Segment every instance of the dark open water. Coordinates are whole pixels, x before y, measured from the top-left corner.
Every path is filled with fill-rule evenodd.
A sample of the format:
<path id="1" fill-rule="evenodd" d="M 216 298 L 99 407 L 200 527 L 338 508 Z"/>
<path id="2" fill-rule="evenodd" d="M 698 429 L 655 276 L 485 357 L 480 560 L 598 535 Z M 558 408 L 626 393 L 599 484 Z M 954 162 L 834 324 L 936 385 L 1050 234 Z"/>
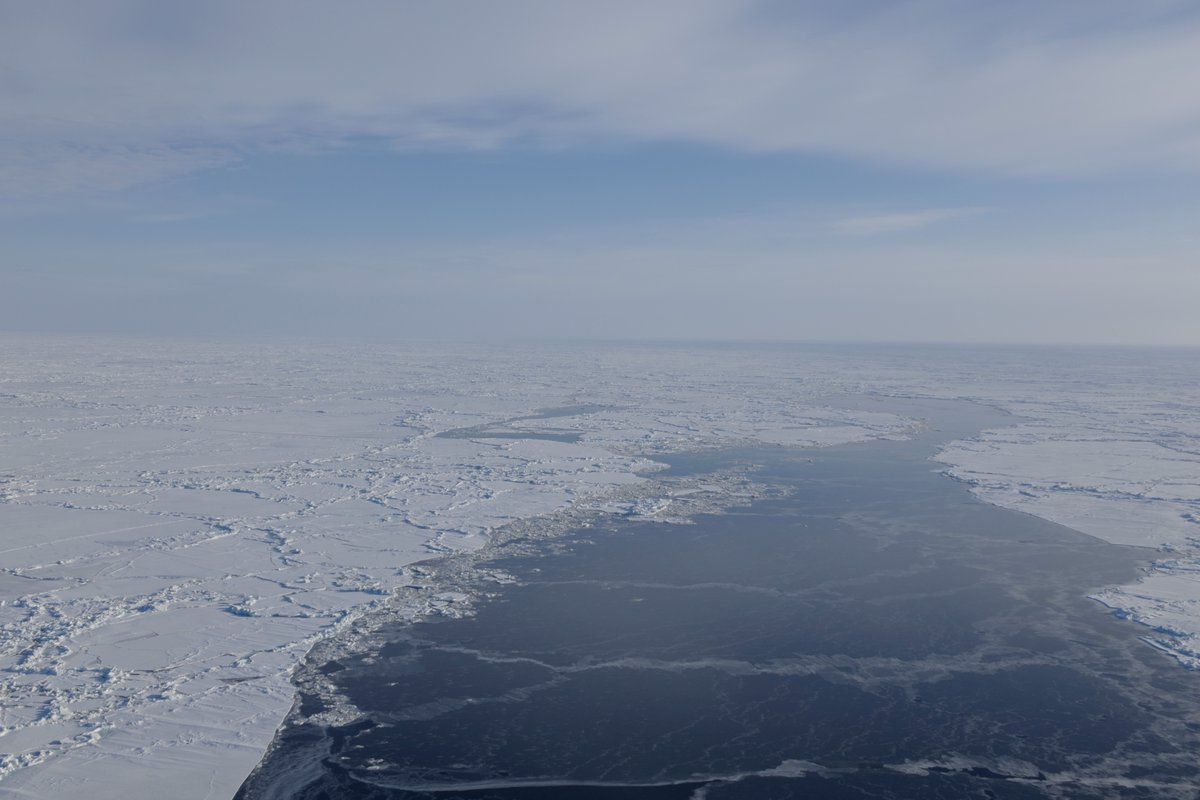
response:
<path id="1" fill-rule="evenodd" d="M 757 464 L 755 478 L 791 492 L 686 525 L 630 521 L 572 532 L 535 555 L 496 556 L 495 564 L 519 579 L 482 604 L 473 618 L 388 626 L 373 655 L 308 666 L 329 673 L 366 719 L 347 728 L 325 729 L 305 722 L 303 711 L 320 710 L 320 700 L 305 697 L 262 765 L 242 789 L 241 798 L 585 800 L 783 800 L 787 798 L 1021 798 L 1200 797 L 1200 674 L 1187 672 L 1137 640 L 1137 626 L 1113 618 L 1084 596 L 1090 588 L 1132 580 L 1145 553 L 1103 543 L 1060 526 L 981 503 L 927 460 L 940 443 L 1004 421 L 996 412 L 967 404 L 888 401 L 887 408 L 929 417 L 936 429 L 916 439 L 806 451 L 771 449 L 685 456 L 670 460 L 676 473 L 696 473 L 736 463 Z"/>

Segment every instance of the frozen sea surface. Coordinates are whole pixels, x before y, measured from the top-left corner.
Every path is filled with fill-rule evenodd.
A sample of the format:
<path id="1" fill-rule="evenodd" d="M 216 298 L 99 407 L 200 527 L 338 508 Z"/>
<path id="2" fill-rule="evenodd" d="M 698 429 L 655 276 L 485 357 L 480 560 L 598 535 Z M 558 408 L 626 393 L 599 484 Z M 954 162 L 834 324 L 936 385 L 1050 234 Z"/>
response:
<path id="1" fill-rule="evenodd" d="M 315 643 L 354 632 L 355 622 L 415 579 L 409 566 L 432 555 L 478 550 L 498 531 L 541 521 L 550 528 L 591 512 L 666 520 L 729 505 L 758 491 L 738 472 L 699 481 L 668 480 L 647 456 L 753 445 L 816 447 L 909 436 L 920 423 L 889 411 L 881 396 L 973 398 L 1020 415 L 940 454 L 946 470 L 991 503 L 1018 508 L 1103 538 L 1157 548 L 1156 563 L 1140 582 L 1114 582 L 1095 591 L 1151 643 L 1194 665 L 1200 618 L 1196 527 L 1200 520 L 1199 358 L 1195 351 L 1092 351 L 830 347 L 262 347 L 4 335 L 0 379 L 0 768 L 0 791 L 32 796 L 150 797 L 229 797 L 254 765 L 292 703 L 291 672 Z M 461 597 L 437 590 L 408 614 L 454 610 Z"/>
<path id="2" fill-rule="evenodd" d="M 761 496 L 722 515 L 700 514 L 692 525 L 597 519 L 553 539 L 512 538 L 426 566 L 428 578 L 457 586 L 474 612 L 407 623 L 383 612 L 364 622 L 355 638 L 324 641 L 299 673 L 302 700 L 238 800 L 530 800 L 555 797 L 606 800 L 845 798 L 892 800 L 935 798 L 1194 798 L 1200 789 L 1200 704 L 1196 678 L 1142 645 L 1132 629 L 1084 597 L 1095 582 L 1131 579 L 1141 550 L 1106 543 L 1044 520 L 987 505 L 929 467 L 937 440 L 974 433 L 964 425 L 1000 421 L 998 412 L 966 403 L 909 400 L 900 408 L 941 422 L 908 442 L 882 442 L 806 451 L 752 448 L 670 457 L 669 478 L 749 463 Z M 399 591 L 401 605 L 430 589 L 416 584 Z"/>

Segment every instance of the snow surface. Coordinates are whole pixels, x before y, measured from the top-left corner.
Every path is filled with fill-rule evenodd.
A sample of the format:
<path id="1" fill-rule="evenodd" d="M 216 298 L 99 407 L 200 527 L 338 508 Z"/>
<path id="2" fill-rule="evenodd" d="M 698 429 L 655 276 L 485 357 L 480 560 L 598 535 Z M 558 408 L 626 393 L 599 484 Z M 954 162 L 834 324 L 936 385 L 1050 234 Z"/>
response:
<path id="1" fill-rule="evenodd" d="M 1197 352 L 828 347 L 262 347 L 3 335 L 0 343 L 0 796 L 151 798 L 170 788 L 177 798 L 229 798 L 260 757 L 294 698 L 289 674 L 308 650 L 383 603 L 413 575 L 411 564 L 435 554 L 478 549 L 496 529 L 581 508 L 666 519 L 695 493 L 734 498 L 737 490 L 719 482 L 686 488 L 649 479 L 660 466 L 646 455 L 750 443 L 809 446 L 904 436 L 915 423 L 886 412 L 886 395 L 968 398 L 1013 411 L 1013 425 L 943 449 L 944 469 L 989 502 L 1042 516 L 1105 539 L 1159 549 L 1147 578 L 1135 586 L 1097 588 L 1096 598 L 1145 626 L 1146 639 L 1192 667 L 1200 662 L 1200 356 Z M 437 592 L 430 602 L 453 605 L 457 598 Z"/>
<path id="2" fill-rule="evenodd" d="M 885 413 L 833 409 L 811 399 L 830 386 L 746 371 L 735 353 L 670 350 L 244 348 L 173 342 L 89 341 L 8 335 L 0 382 L 0 793 L 39 797 L 152 798 L 170 786 L 175 797 L 229 798 L 259 759 L 293 700 L 290 673 L 309 648 L 382 603 L 407 576 L 404 566 L 438 553 L 477 549 L 497 527 L 582 505 L 622 514 L 667 515 L 672 501 L 645 478 L 661 466 L 639 455 L 754 441 L 816 445 L 901 435 L 913 422 Z M 517 433 L 577 436 L 578 441 L 511 437 Z"/>

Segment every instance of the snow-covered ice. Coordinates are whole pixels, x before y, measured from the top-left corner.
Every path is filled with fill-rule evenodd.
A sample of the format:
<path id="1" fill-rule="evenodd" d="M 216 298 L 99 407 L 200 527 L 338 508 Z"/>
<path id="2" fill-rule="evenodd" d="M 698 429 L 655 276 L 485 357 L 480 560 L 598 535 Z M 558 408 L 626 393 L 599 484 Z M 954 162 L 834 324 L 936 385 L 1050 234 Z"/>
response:
<path id="1" fill-rule="evenodd" d="M 842 411 L 813 400 L 828 384 L 745 371 L 737 354 L 678 349 L 428 348 L 393 349 L 245 348 L 174 342 L 91 341 L 7 335 L 0 389 L 0 713 L 0 791 L 51 798 L 86 792 L 93 799 L 159 797 L 165 784 L 179 797 L 228 798 L 256 763 L 293 700 L 290 672 L 311 646 L 382 603 L 405 577 L 404 566 L 435 553 L 476 549 L 496 527 L 582 504 L 623 514 L 664 514 L 670 505 L 645 478 L 659 467 L 641 455 L 751 441 L 817 445 L 901 435 L 912 422 L 887 413 Z"/>
<path id="2" fill-rule="evenodd" d="M 1146 638 L 1187 664 L 1200 666 L 1200 356 L 1194 351 L 1035 351 L 829 347 L 263 347 L 3 335 L 0 382 L 0 794 L 51 798 L 86 792 L 92 799 L 158 797 L 166 784 L 178 798 L 228 798 L 257 762 L 292 702 L 291 671 L 309 649 L 384 602 L 411 575 L 406 566 L 437 553 L 477 549 L 497 528 L 577 508 L 668 518 L 683 495 L 670 496 L 648 455 L 748 443 L 813 446 L 905 435 L 916 423 L 887 412 L 886 395 L 957 397 L 993 404 L 1014 412 L 1013 425 L 947 447 L 939 456 L 947 472 L 989 502 L 1033 513 L 1111 541 L 1158 548 L 1151 573 L 1136 586 L 1100 588 L 1095 597 L 1146 626 Z"/>

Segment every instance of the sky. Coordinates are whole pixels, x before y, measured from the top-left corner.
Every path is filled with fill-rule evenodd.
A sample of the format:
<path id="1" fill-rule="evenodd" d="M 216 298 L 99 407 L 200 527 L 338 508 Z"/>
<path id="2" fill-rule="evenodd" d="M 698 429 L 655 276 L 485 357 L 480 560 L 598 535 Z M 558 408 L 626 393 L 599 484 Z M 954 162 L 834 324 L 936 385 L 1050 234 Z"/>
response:
<path id="1" fill-rule="evenodd" d="M 499 1 L 129 0 L 0 0 L 0 330 L 354 340 L 652 339 L 1153 344 L 1200 345 L 1200 4 L 1171 0 L 971 3 L 945 0 L 713 0 Z"/>

